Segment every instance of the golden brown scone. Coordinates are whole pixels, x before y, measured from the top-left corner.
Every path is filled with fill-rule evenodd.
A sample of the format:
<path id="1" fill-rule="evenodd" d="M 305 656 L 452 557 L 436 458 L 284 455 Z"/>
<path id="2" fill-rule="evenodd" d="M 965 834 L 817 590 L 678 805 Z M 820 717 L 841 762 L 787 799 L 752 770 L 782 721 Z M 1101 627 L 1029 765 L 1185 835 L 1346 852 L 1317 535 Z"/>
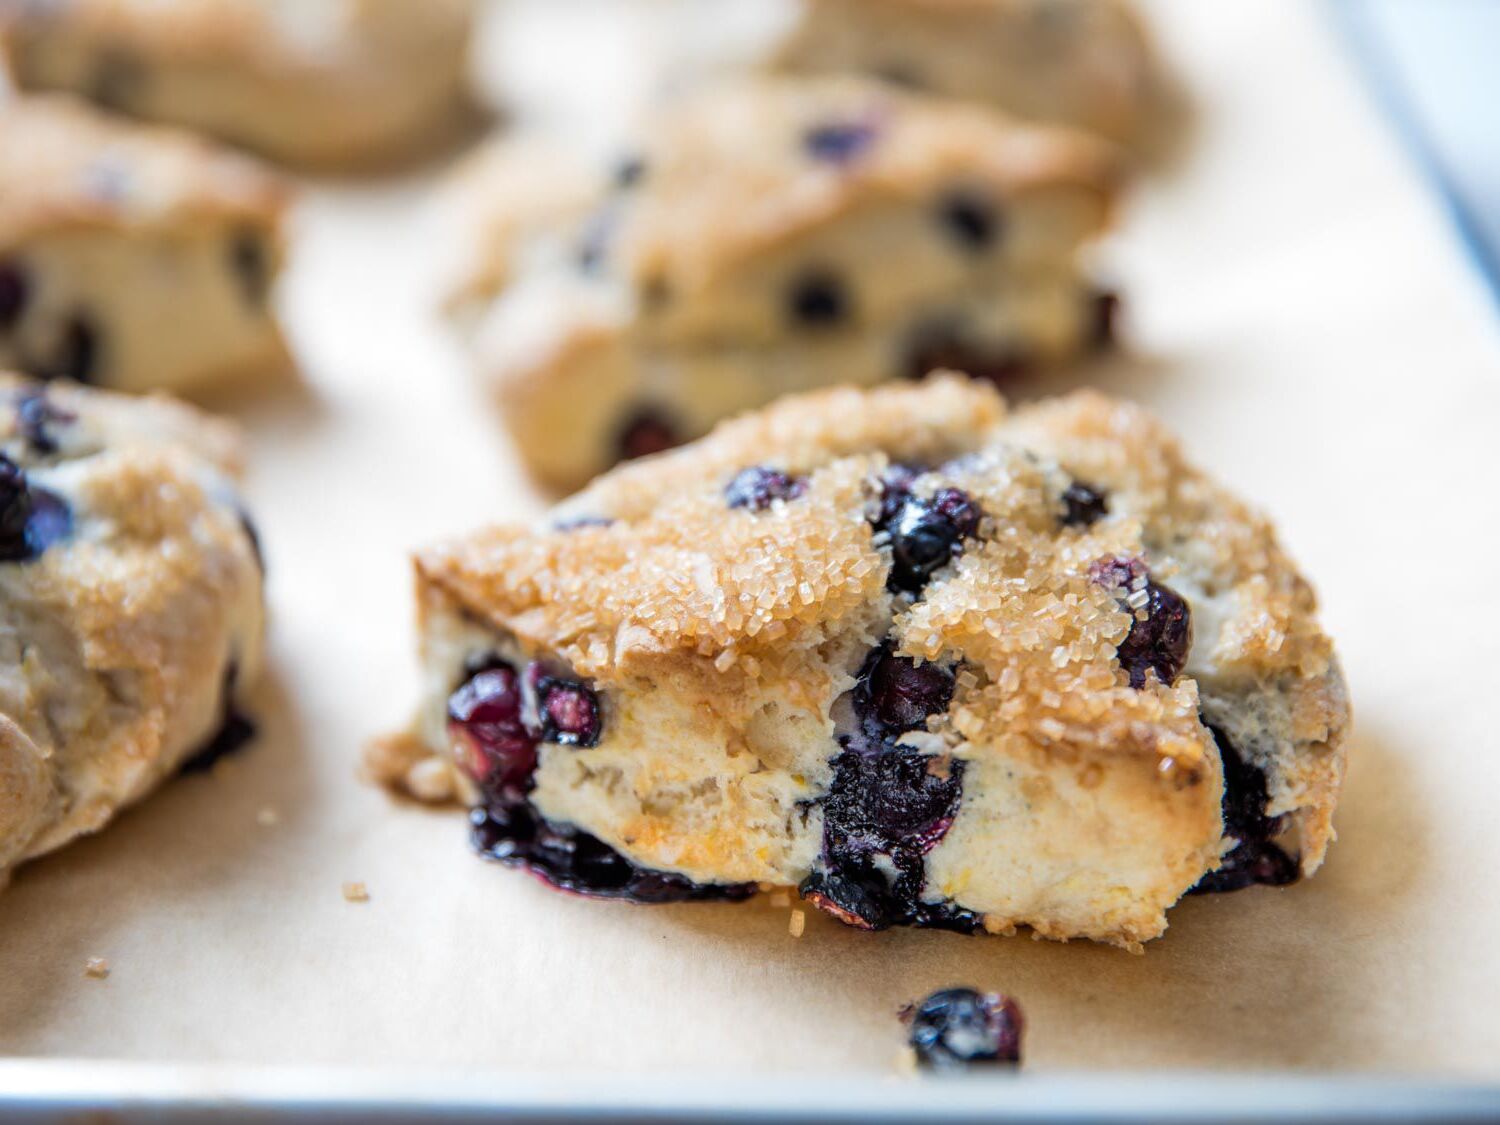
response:
<path id="1" fill-rule="evenodd" d="M 534 143 L 489 154 L 472 163 L 455 197 L 475 252 L 454 301 L 473 330 L 478 364 L 493 384 L 521 454 L 540 481 L 559 489 L 575 488 L 618 460 L 699 436 L 722 418 L 787 393 L 830 384 L 879 382 L 950 364 L 999 379 L 1025 364 L 1059 361 L 1095 344 L 1101 335 L 1099 294 L 1084 275 L 1080 251 L 1108 222 L 1118 171 L 1110 149 L 1078 133 L 1019 124 L 988 109 L 918 97 L 858 78 L 731 81 L 666 110 L 641 130 L 637 147 L 608 172 L 590 175 L 539 155 Z"/>
<path id="2" fill-rule="evenodd" d="M 187 134 L 110 119 L 68 99 L 41 96 L 0 103 L 0 368 L 18 369 L 41 378 L 67 378 L 121 390 L 193 390 L 235 378 L 273 375 L 289 361 L 270 298 L 283 258 L 282 219 L 290 194 L 284 182 L 252 160 L 222 151 Z"/>
<path id="3" fill-rule="evenodd" d="M 1137 150 L 1158 149 L 1170 124 L 1171 91 L 1163 67 L 1137 13 L 1127 0 L 802 0 L 798 22 L 779 49 L 776 65 L 792 72 L 849 72 L 871 74 L 910 88 L 984 102 L 1028 119 L 1080 127 Z"/>
<path id="4" fill-rule="evenodd" d="M 261 566 L 255 537 L 232 484 L 239 457 L 237 434 L 223 423 L 163 398 L 133 399 L 60 383 L 46 385 L 0 373 L 0 884 L 13 866 L 103 827 L 118 809 L 143 797 L 197 753 L 218 754 L 247 732 L 234 712 L 234 697 L 251 683 L 260 666 L 263 617 Z"/>
<path id="5" fill-rule="evenodd" d="M 386 164 L 427 148 L 470 112 L 466 69 L 473 11 L 471 0 L 31 0 L 0 5 L 0 44 L 22 89 L 70 91 L 118 113 L 193 128 L 292 165 L 327 169 Z"/>
<path id="6" fill-rule="evenodd" d="M 478 849 L 568 889 L 649 901 L 746 895 L 757 884 L 788 885 L 849 923 L 874 929 L 897 924 L 1091 938 L 1133 948 L 1166 929 L 1166 910 L 1187 891 L 1288 883 L 1322 863 L 1344 767 L 1345 687 L 1309 587 L 1280 548 L 1269 522 L 1185 463 L 1174 439 L 1143 410 L 1088 392 L 1009 412 L 993 389 L 945 375 L 919 385 L 810 393 L 728 423 L 689 447 L 617 469 L 553 512 L 544 528 L 494 528 L 419 554 L 417 580 L 424 692 L 413 734 L 374 746 L 368 766 L 379 779 L 428 800 L 457 795 L 471 803 Z M 1296 835 L 1301 863 L 1272 839 Z"/>

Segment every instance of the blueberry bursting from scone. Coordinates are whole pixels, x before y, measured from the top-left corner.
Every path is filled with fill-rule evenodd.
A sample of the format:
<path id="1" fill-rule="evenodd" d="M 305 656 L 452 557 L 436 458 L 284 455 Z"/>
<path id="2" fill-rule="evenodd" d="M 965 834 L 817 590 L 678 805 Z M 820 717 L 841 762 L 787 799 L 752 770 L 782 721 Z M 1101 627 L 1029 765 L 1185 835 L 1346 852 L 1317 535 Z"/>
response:
<path id="1" fill-rule="evenodd" d="M 612 465 L 699 437 L 720 419 L 785 394 L 835 384 L 873 384 L 949 367 L 1001 383 L 1028 369 L 1071 358 L 1108 341 L 1115 304 L 1084 275 L 1082 248 L 1106 226 L 1116 190 L 1117 166 L 1108 147 L 1065 130 L 1025 126 L 998 114 L 848 78 L 730 83 L 664 113 L 642 130 L 630 158 L 593 176 L 559 167 L 527 146 L 500 147 L 475 160 L 454 191 L 468 266 L 454 300 L 528 467 L 548 486 L 574 489 Z"/>
<path id="2" fill-rule="evenodd" d="M 180 769 L 204 767 L 245 741 L 252 729 L 235 709 L 236 698 L 259 670 L 262 626 L 262 567 L 255 536 L 233 487 L 239 441 L 225 424 L 164 399 L 135 399 L 63 384 L 46 385 L 0 372 L 0 885 L 13 866 L 103 827 L 118 809 L 139 799 Z"/>
<path id="3" fill-rule="evenodd" d="M 745 416 L 686 449 L 609 473 L 534 529 L 493 528 L 417 557 L 425 700 L 412 734 L 371 748 L 374 775 L 426 799 L 465 798 L 479 851 L 573 892 L 653 902 L 744 897 L 757 887 L 788 886 L 842 922 L 868 931 L 903 925 L 1006 934 L 1024 925 L 1049 938 L 1087 937 L 1133 948 L 1165 930 L 1167 909 L 1186 893 L 1288 883 L 1322 863 L 1341 780 L 1348 707 L 1332 645 L 1316 624 L 1314 597 L 1263 519 L 1186 464 L 1171 436 L 1139 409 L 1086 393 L 1008 413 L 994 390 L 946 375 L 915 386 L 821 392 Z"/>

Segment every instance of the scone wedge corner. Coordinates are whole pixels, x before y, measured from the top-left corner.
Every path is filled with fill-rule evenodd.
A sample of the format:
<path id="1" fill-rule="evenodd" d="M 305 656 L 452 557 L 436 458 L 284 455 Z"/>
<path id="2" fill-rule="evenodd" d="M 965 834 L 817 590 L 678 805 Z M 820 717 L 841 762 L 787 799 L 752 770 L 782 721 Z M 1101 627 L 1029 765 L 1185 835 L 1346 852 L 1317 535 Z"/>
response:
<path id="1" fill-rule="evenodd" d="M 1192 468 L 1163 428 L 1141 409 L 1086 392 L 1010 412 L 992 388 L 946 376 L 867 392 L 845 387 L 794 398 L 727 423 L 694 445 L 612 471 L 533 528 L 495 528 L 422 552 L 416 561 L 424 694 L 412 733 L 373 747 L 368 766 L 380 780 L 420 797 L 466 799 L 478 850 L 573 891 L 645 901 L 744 897 L 758 887 L 789 886 L 847 923 L 872 930 L 900 924 L 1105 941 L 1133 949 L 1164 932 L 1167 909 L 1187 892 L 1289 883 L 1322 863 L 1344 768 L 1345 686 L 1310 592 L 1264 519 Z"/>
<path id="2" fill-rule="evenodd" d="M 0 373 L 0 883 L 14 866 L 104 827 L 121 808 L 143 798 L 196 754 L 225 752 L 246 727 L 235 716 L 235 700 L 252 684 L 261 663 L 263 619 L 262 576 L 258 542 L 235 488 L 240 440 L 232 426 L 162 397 L 135 398 Z"/>
<path id="3" fill-rule="evenodd" d="M 291 363 L 274 310 L 273 291 L 285 254 L 283 220 L 293 193 L 288 182 L 250 158 L 234 154 L 178 130 L 141 125 L 106 116 L 66 97 L 46 96 L 0 101 L 0 369 L 15 369 L 40 378 L 63 378 L 125 391 L 193 391 L 235 380 L 283 375 Z"/>
<path id="4" fill-rule="evenodd" d="M 918 96 L 854 77 L 726 80 L 645 121 L 633 146 L 610 167 L 592 170 L 560 155 L 547 159 L 534 143 L 509 143 L 470 162 L 449 196 L 470 254 L 455 288 L 460 320 L 470 328 L 477 365 L 493 389 L 525 464 L 542 483 L 562 491 L 580 486 L 612 464 L 700 436 L 722 419 L 786 394 L 829 385 L 877 383 L 946 366 L 1002 381 L 1022 368 L 1070 359 L 1102 343 L 1114 302 L 1087 277 L 1085 249 L 1108 225 L 1120 184 L 1121 166 L 1111 147 L 1071 130 L 1024 124 L 986 108 Z"/>
<path id="5" fill-rule="evenodd" d="M 424 154 L 476 115 L 468 80 L 469 46 L 475 7 L 473 0 L 297 0 L 281 4 L 252 0 L 157 0 L 147 3 L 106 0 L 70 0 L 66 3 L 0 3 L 0 52 L 22 90 L 67 92 L 114 112 L 192 129 L 293 166 L 322 171 L 380 168 Z"/>

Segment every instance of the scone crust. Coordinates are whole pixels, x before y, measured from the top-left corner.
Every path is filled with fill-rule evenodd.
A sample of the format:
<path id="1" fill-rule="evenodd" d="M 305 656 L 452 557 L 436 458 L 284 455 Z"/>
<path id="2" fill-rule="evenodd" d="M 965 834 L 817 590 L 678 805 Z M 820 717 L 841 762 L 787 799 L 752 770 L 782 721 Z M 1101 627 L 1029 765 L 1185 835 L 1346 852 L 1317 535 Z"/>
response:
<path id="1" fill-rule="evenodd" d="M 1089 835 L 1044 842 L 1053 855 L 1127 853 L 1133 838 L 1118 826 L 1138 823 L 1161 870 L 1135 871 L 1132 895 L 1096 894 L 1085 911 L 1062 896 L 1044 906 L 981 900 L 986 927 L 1001 933 L 1023 924 L 1051 938 L 1086 936 L 1134 947 L 1165 929 L 1164 909 L 1219 862 L 1222 776 L 1214 737 L 1199 716 L 1210 706 L 1273 695 L 1292 723 L 1264 742 L 1271 814 L 1290 813 L 1299 825 L 1305 872 L 1322 862 L 1343 772 L 1347 698 L 1330 642 L 1317 626 L 1313 594 L 1280 547 L 1269 522 L 1192 468 L 1162 426 L 1142 410 L 1089 391 L 1010 413 L 993 390 L 952 377 L 864 392 L 844 388 L 799 397 L 725 424 L 693 446 L 615 470 L 553 513 L 554 530 L 492 529 L 421 553 L 415 562 L 425 630 L 487 630 L 522 654 L 560 659 L 608 698 L 649 699 L 658 684 L 701 702 L 705 740 L 743 738 L 769 704 L 832 740 L 832 702 L 852 684 L 849 654 L 891 638 L 901 655 L 959 668 L 950 712 L 915 740 L 963 760 L 974 776 L 1034 776 L 1038 794 L 1062 792 L 1085 814 L 1047 829 Z M 890 565 L 867 520 L 880 476 L 893 463 L 937 464 L 989 514 L 979 538 L 915 603 L 892 598 L 885 587 Z M 1097 560 L 1139 559 L 1193 603 L 1196 635 L 1181 679 L 1130 687 L 1115 655 L 1134 618 L 1090 573 Z M 642 815 L 613 826 L 587 825 L 640 861 L 707 879 L 768 878 L 737 858 L 765 852 L 764 840 L 727 815 L 684 841 L 679 821 Z M 725 510 L 723 486 L 737 471 L 758 464 L 808 478 L 805 495 L 761 515 Z M 935 889 L 958 901 L 983 895 L 960 821 L 927 860 Z M 1091 528 L 1058 532 L 1055 494 L 1070 474 L 1107 490 L 1113 517 Z M 637 745 L 643 775 L 672 772 L 673 738 L 654 745 L 647 734 Z M 381 779 L 402 785 L 417 762 L 409 745 L 371 761 Z M 448 754 L 440 712 L 423 731 L 429 753 Z M 1097 789 L 1116 804 L 1105 823 L 1087 813 Z M 1020 814 L 997 809 L 980 823 L 1003 824 Z M 813 795 L 828 777 L 804 777 Z"/>
<path id="2" fill-rule="evenodd" d="M 293 195 L 290 183 L 253 160 L 228 152 L 179 130 L 120 122 L 61 96 L 36 96 L 0 101 L 0 254 L 32 237 L 70 230 L 107 229 L 136 233 L 184 227 L 199 222 L 221 225 L 244 224 L 276 232 Z"/>
<path id="3" fill-rule="evenodd" d="M 166 4 L 124 0 L 73 0 L 65 5 L 21 5 L 0 13 L 0 46 L 23 89 L 67 89 L 139 117 L 196 128 L 291 164 L 331 170 L 389 165 L 432 147 L 433 138 L 451 134 L 453 123 L 472 119 L 475 107 L 468 90 L 467 61 L 474 6 L 471 0 L 354 0 L 344 3 L 310 0 L 272 6 L 252 0 L 174 0 Z"/>
<path id="4" fill-rule="evenodd" d="M 1028 118 L 1079 127 L 1150 156 L 1166 139 L 1175 91 L 1149 32 L 1128 0 L 806 0 L 803 17 L 772 57 L 772 66 L 793 72 L 862 69 L 949 96 L 989 102 Z M 906 72 L 908 62 L 920 65 L 919 73 Z"/>
<path id="5" fill-rule="evenodd" d="M 32 484 L 62 497 L 73 511 L 71 534 L 28 561 L 0 563 L 0 609 L 12 652 L 0 684 L 0 776 L 24 780 L 0 806 L 0 872 L 100 828 L 121 808 L 149 793 L 217 732 L 232 696 L 252 683 L 260 664 L 263 613 L 259 553 L 233 491 L 232 476 L 240 463 L 240 440 L 234 428 L 169 400 L 131 398 L 0 374 L 0 446 L 26 470 Z M 42 426 L 51 437 L 41 448 L 18 407 L 25 399 L 43 403 Z"/>

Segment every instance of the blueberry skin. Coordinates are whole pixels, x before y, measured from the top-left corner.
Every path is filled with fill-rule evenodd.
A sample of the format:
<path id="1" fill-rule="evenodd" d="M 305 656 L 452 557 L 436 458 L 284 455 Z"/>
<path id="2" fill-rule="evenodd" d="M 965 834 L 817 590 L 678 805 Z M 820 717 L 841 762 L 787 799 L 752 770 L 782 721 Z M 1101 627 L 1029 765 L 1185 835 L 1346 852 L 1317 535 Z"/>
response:
<path id="1" fill-rule="evenodd" d="M 909 1023 L 908 1041 L 920 1066 L 927 1069 L 956 1070 L 975 1064 L 1019 1064 L 1025 1019 L 1014 1000 L 998 994 L 983 994 L 971 988 L 952 988 L 933 993 L 905 1013 Z"/>
<path id="2" fill-rule="evenodd" d="M 944 229 L 959 247 L 970 253 L 980 253 L 990 248 L 1001 235 L 1000 218 L 990 203 L 968 192 L 954 192 L 943 198 L 939 206 L 939 217 Z"/>
<path id="3" fill-rule="evenodd" d="M 852 304 L 846 285 L 837 275 L 823 271 L 813 271 L 795 280 L 787 296 L 788 315 L 794 324 L 803 328 L 824 329 L 837 326 L 850 315 Z"/>
<path id="4" fill-rule="evenodd" d="M 18 323 L 29 301 L 31 285 L 26 273 L 17 262 L 0 260 L 0 332 L 8 332 Z"/>
<path id="5" fill-rule="evenodd" d="M 977 534 L 982 516 L 981 510 L 964 492 L 950 488 L 940 489 L 929 498 L 920 498 L 906 490 L 906 485 L 888 480 L 882 500 L 882 508 L 876 527 L 889 533 L 893 564 L 886 585 L 893 591 L 919 595 L 935 571 L 948 563 L 961 552 L 965 540 Z"/>
<path id="6" fill-rule="evenodd" d="M 1061 498 L 1064 509 L 1062 524 L 1067 527 L 1089 527 L 1108 513 L 1108 500 L 1105 492 L 1081 481 L 1074 481 L 1064 491 Z"/>
<path id="7" fill-rule="evenodd" d="M 803 146 L 807 153 L 815 159 L 838 165 L 850 163 L 868 150 L 877 138 L 878 130 L 871 122 L 831 122 L 811 127 L 803 134 Z"/>
<path id="8" fill-rule="evenodd" d="M 72 514 L 66 502 L 60 497 L 31 483 L 25 471 L 5 454 L 0 453 L 0 563 L 23 563 L 35 560 L 54 544 L 66 538 L 72 531 Z"/>
<path id="9" fill-rule="evenodd" d="M 724 493 L 728 507 L 735 509 L 745 508 L 754 511 L 763 511 L 776 501 L 788 501 L 803 496 L 808 483 L 805 477 L 793 476 L 766 466 L 752 466 L 737 473 L 725 487 Z"/>
<path id="10" fill-rule="evenodd" d="M 1262 770 L 1244 758 L 1222 729 L 1206 723 L 1213 736 L 1223 765 L 1224 789 L 1221 807 L 1225 835 L 1239 842 L 1223 860 L 1218 869 L 1205 875 L 1189 893 L 1196 894 L 1232 892 L 1256 885 L 1285 886 L 1300 878 L 1300 864 L 1272 840 L 1285 829 L 1285 817 L 1266 817 L 1265 809 L 1269 799 L 1267 780 Z"/>

